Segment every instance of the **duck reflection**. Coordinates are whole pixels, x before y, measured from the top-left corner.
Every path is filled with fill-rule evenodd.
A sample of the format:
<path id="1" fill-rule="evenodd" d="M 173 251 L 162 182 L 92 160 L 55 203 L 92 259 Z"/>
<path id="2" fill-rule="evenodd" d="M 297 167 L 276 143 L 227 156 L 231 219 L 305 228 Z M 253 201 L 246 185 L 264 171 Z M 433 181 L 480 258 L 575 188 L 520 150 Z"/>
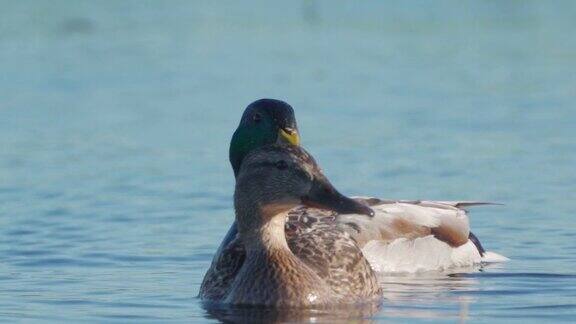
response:
<path id="1" fill-rule="evenodd" d="M 209 304 L 207 303 L 203 305 L 206 312 L 205 317 L 211 319 L 216 319 L 225 323 L 331 323 L 339 322 L 354 323 L 376 323 L 374 317 L 380 310 L 381 303 L 373 303 L 354 305 L 336 305 L 331 307 L 313 308 L 283 308 L 235 306 L 219 304 Z"/>
<path id="2" fill-rule="evenodd" d="M 384 306 L 378 315 L 388 318 L 411 318 L 444 319 L 456 320 L 461 323 L 465 323 L 470 319 L 469 308 L 476 300 L 472 293 L 478 289 L 479 281 L 474 275 L 468 276 L 461 276 L 462 273 L 470 274 L 483 270 L 479 266 L 459 269 L 455 272 L 428 272 L 412 274 L 379 274 L 379 282 L 383 288 Z"/>

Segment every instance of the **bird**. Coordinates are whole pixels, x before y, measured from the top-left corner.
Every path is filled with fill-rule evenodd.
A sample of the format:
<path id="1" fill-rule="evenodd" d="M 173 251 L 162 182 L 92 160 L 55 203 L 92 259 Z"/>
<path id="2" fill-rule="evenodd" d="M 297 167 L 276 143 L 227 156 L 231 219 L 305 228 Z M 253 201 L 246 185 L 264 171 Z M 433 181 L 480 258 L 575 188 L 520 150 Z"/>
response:
<path id="1" fill-rule="evenodd" d="M 433 270 L 441 270 L 489 262 L 502 262 L 508 259 L 496 253 L 485 250 L 480 241 L 470 230 L 467 209 L 472 206 L 492 204 L 479 201 L 451 201 L 395 200 L 370 197 L 352 197 L 357 201 L 370 206 L 375 213 L 374 217 L 369 218 L 303 205 L 296 206 L 288 212 L 285 228 L 285 234 L 289 240 L 290 235 L 297 235 L 303 231 L 319 228 L 328 223 L 336 222 L 355 240 L 373 269 L 378 272 L 413 272 Z M 261 99 L 252 103 L 246 108 L 230 142 L 229 159 L 236 179 L 246 156 L 253 151 L 270 144 L 300 146 L 299 132 L 293 108 L 286 102 L 274 99 Z M 245 261 L 246 253 L 244 243 L 239 239 L 238 226 L 234 221 L 217 250 L 201 285 L 199 295 L 204 300 L 222 300 Z"/>
<path id="2" fill-rule="evenodd" d="M 286 224 L 297 225 L 290 219 L 290 210 L 301 205 L 370 218 L 374 216 L 372 209 L 362 202 L 347 197 L 338 192 L 324 175 L 312 156 L 302 148 L 294 145 L 272 144 L 251 151 L 245 158 L 238 172 L 234 195 L 234 203 L 238 232 L 237 240 L 242 242 L 245 253 L 245 259 L 229 285 L 217 299 L 225 304 L 238 305 L 283 307 L 304 307 L 360 303 L 380 298 L 381 292 L 375 273 L 356 240 L 337 222 L 323 222 L 286 235 Z"/>

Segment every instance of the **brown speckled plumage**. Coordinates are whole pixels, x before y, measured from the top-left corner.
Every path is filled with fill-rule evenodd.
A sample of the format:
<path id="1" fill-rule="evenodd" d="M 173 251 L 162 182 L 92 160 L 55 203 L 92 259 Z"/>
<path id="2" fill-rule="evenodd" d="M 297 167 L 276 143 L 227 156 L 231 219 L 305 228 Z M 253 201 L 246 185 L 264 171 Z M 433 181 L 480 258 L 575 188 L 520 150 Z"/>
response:
<path id="1" fill-rule="evenodd" d="M 371 298 L 380 291 L 376 278 L 368 262 L 354 240 L 336 221 L 337 213 L 325 210 L 300 206 L 289 211 L 286 218 L 285 233 L 288 245 L 293 254 L 315 274 L 314 279 L 321 278 L 332 290 L 331 294 L 334 298 L 328 302 L 361 302 Z M 240 238 L 236 236 L 215 258 L 203 281 L 200 295 L 203 299 L 215 301 L 224 301 L 230 290 L 234 281 L 246 259 L 246 252 Z M 273 267 L 262 273 L 253 273 L 253 277 L 261 278 L 267 274 L 274 274 L 277 270 Z M 267 257 L 263 255 L 252 261 L 269 264 Z M 348 300 L 338 301 L 336 295 L 344 297 Z M 290 279 L 298 282 L 299 278 L 296 276 Z M 267 300 L 273 296 L 267 296 Z"/>
<path id="2" fill-rule="evenodd" d="M 301 207 L 290 211 L 288 224 L 298 229 L 292 235 L 287 234 L 289 246 L 293 253 L 314 270 L 338 295 L 347 296 L 349 302 L 354 300 L 361 301 L 373 297 L 376 291 L 379 291 L 378 283 L 371 268 L 354 239 L 337 223 L 335 215 L 318 217 L 320 210 Z"/>
<path id="3" fill-rule="evenodd" d="M 268 218 L 262 210 L 277 210 L 268 208 L 275 200 L 284 201 L 281 192 L 295 190 L 313 179 L 301 180 L 308 177 L 325 179 L 311 156 L 301 149 L 296 147 L 280 148 L 275 146 L 247 161 L 248 168 L 269 168 L 280 157 L 291 157 L 291 167 L 307 175 L 280 179 L 284 180 L 282 188 L 270 187 L 266 180 L 239 180 L 236 190 L 236 206 L 239 231 L 228 244 L 224 244 L 218 252 L 201 286 L 200 297 L 205 300 L 235 304 L 279 306 L 304 306 L 362 302 L 379 297 L 381 292 L 375 274 L 353 238 L 335 221 L 337 213 L 311 208 L 287 208 L 281 213 L 276 213 Z M 241 185 L 250 182 L 250 187 Z M 251 198 L 259 202 L 248 202 Z M 302 179 L 292 181 L 294 177 Z M 274 226 L 281 229 L 272 230 Z M 264 174 L 263 179 L 269 179 Z"/>

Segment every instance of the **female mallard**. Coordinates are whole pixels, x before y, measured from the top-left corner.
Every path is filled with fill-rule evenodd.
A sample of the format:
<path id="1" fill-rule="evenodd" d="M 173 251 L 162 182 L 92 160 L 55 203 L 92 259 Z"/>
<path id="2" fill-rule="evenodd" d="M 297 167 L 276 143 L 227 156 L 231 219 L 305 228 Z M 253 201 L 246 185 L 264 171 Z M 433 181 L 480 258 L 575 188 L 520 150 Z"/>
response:
<path id="1" fill-rule="evenodd" d="M 290 210 L 300 205 L 324 208 L 343 214 L 361 214 L 373 216 L 373 211 L 364 204 L 340 194 L 324 176 L 312 157 L 299 147 L 291 145 L 271 145 L 254 150 L 245 158 L 237 176 L 234 198 L 239 241 L 243 242 L 245 259 L 226 292 L 217 299 L 230 304 L 301 307 L 305 306 L 363 302 L 380 296 L 380 290 L 375 274 L 355 240 L 336 222 L 327 222 L 287 235 L 285 229 Z"/>
<path id="2" fill-rule="evenodd" d="M 467 266 L 483 262 L 506 260 L 496 254 L 484 251 L 479 241 L 469 230 L 468 218 L 464 208 L 482 203 L 470 202 L 401 201 L 370 198 L 355 198 L 371 205 L 376 215 L 371 219 L 303 206 L 296 207 L 289 212 L 286 227 L 287 241 L 291 242 L 291 235 L 297 235 L 303 231 L 322 227 L 326 223 L 337 222 L 356 240 L 374 269 L 378 271 L 401 271 L 438 270 L 458 266 Z M 292 107 L 281 101 L 269 99 L 262 99 L 253 103 L 246 108 L 239 125 L 232 138 L 230 146 L 230 161 L 236 177 L 244 159 L 252 151 L 266 145 L 277 143 L 299 145 L 298 130 Z M 245 248 L 238 236 L 236 223 L 234 223 L 221 244 L 203 281 L 200 291 L 200 297 L 207 300 L 220 300 L 225 295 L 245 260 Z"/>

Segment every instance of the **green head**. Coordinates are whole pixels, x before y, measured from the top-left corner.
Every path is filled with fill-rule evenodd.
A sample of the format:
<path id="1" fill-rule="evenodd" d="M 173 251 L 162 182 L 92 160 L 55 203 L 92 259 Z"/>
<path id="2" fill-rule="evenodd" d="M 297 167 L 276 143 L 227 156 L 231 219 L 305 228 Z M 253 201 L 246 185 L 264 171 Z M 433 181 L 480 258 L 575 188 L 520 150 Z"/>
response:
<path id="1" fill-rule="evenodd" d="M 294 145 L 300 145 L 297 125 L 292 107 L 283 101 L 271 99 L 260 99 L 250 104 L 245 110 L 242 116 L 240 123 L 231 140 L 229 152 L 229 157 L 235 176 L 237 176 L 244 157 L 253 150 L 270 144 L 279 143 L 286 143 Z"/>

